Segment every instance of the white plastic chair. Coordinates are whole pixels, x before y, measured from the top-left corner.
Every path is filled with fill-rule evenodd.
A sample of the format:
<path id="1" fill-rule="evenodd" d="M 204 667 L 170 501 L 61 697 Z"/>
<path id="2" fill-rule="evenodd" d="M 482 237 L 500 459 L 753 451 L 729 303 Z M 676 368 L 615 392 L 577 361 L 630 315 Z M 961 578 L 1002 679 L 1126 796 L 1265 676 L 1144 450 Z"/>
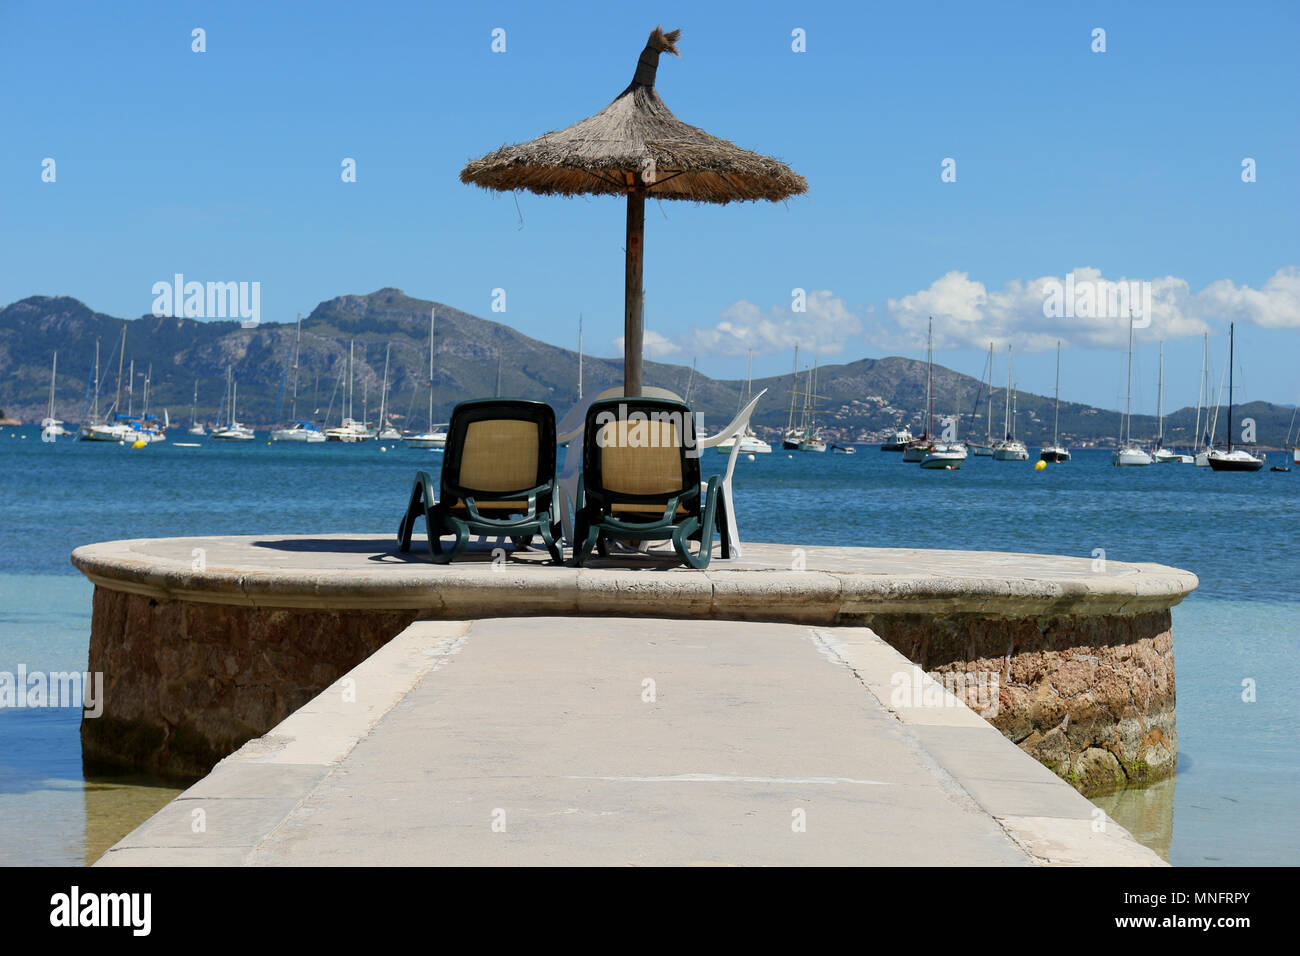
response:
<path id="1" fill-rule="evenodd" d="M 718 446 L 730 438 L 734 439 L 728 459 L 727 467 L 720 486 L 720 499 L 724 505 L 732 558 L 740 558 L 742 553 L 741 541 L 738 534 L 736 521 L 732 483 L 735 466 L 741 443 L 741 438 L 747 430 L 754 409 L 768 389 L 764 389 L 751 400 L 722 431 L 700 440 L 698 444 L 702 450 Z"/>
<path id="2" fill-rule="evenodd" d="M 586 415 L 591 404 L 598 400 L 623 397 L 624 387 L 616 386 L 581 402 L 571 410 L 557 427 L 557 444 L 569 443 L 564 469 L 557 479 L 564 536 L 571 545 L 574 541 L 573 517 L 578 501 L 581 457 Z M 725 511 L 732 558 L 741 557 L 741 544 L 737 529 L 732 484 L 741 437 L 747 429 L 754 409 L 768 389 L 764 389 L 749 402 L 722 431 L 699 440 L 698 445 L 701 451 L 716 447 L 730 438 L 736 438 L 731 449 L 726 470 L 720 486 L 720 495 Z M 680 396 L 666 389 L 643 386 L 642 396 L 683 402 Z M 701 489 L 707 488 L 707 481 L 702 480 Z"/>

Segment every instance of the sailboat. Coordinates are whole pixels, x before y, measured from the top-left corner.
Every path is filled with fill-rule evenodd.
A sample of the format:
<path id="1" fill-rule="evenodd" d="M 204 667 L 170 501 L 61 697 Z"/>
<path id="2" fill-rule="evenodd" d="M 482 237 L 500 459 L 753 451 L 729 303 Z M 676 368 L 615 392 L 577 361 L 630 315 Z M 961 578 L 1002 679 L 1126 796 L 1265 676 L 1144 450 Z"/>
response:
<path id="1" fill-rule="evenodd" d="M 1005 438 L 994 445 L 993 456 L 995 460 L 1006 461 L 1027 461 L 1029 457 L 1027 446 L 1014 436 L 1015 418 L 1011 407 L 1013 398 L 1011 346 L 1008 344 L 1008 381 L 1004 415 L 1004 432 Z"/>
<path id="2" fill-rule="evenodd" d="M 1126 407 L 1121 428 L 1121 442 L 1113 454 L 1112 463 L 1116 466 L 1145 466 L 1153 464 L 1151 456 L 1131 439 L 1131 395 L 1133 336 L 1133 320 L 1130 315 L 1128 359 L 1126 377 Z"/>
<path id="3" fill-rule="evenodd" d="M 988 364 L 986 420 L 986 441 L 982 443 L 967 441 L 967 446 L 976 457 L 992 457 L 994 444 L 991 435 L 991 424 L 993 393 L 993 386 L 994 344 L 990 341 Z M 972 431 L 977 417 L 979 398 L 972 412 Z M 981 385 L 983 390 L 984 382 L 982 378 Z"/>
<path id="4" fill-rule="evenodd" d="M 381 404 L 377 437 L 381 440 L 398 440 L 402 437 L 400 432 L 388 421 L 387 401 L 388 389 L 388 377 L 391 343 L 386 345 L 384 371 L 381 389 Z"/>
<path id="5" fill-rule="evenodd" d="M 756 435 L 751 427 L 747 425 L 743 434 L 737 437 L 728 438 L 716 446 L 718 452 L 729 455 L 736 441 L 740 442 L 739 454 L 770 454 L 772 450 L 771 445 Z M 745 397 L 738 401 L 737 412 L 752 398 L 752 349 L 750 349 L 748 358 L 747 385 Z"/>
<path id="6" fill-rule="evenodd" d="M 211 436 L 214 440 L 229 441 L 250 441 L 255 439 L 254 430 L 237 422 L 236 414 L 237 386 L 233 378 L 232 367 L 227 368 L 227 384 L 226 397 L 223 401 L 224 406 L 228 400 L 229 416 L 225 426 L 214 429 Z"/>
<path id="7" fill-rule="evenodd" d="M 809 389 L 805 396 L 805 405 L 804 409 L 805 423 L 801 428 L 802 436 L 797 448 L 802 452 L 826 453 L 827 446 L 815 424 L 815 399 L 820 396 L 815 395 L 817 362 L 815 359 L 809 378 Z"/>
<path id="8" fill-rule="evenodd" d="M 794 354 L 794 366 L 792 382 L 791 400 L 787 426 L 782 435 L 782 446 L 784 450 L 798 450 L 802 435 L 799 429 L 795 428 L 794 419 L 796 402 L 800 394 L 799 390 L 798 355 L 799 348 L 796 343 Z"/>
<path id="9" fill-rule="evenodd" d="M 57 368 L 57 349 L 53 354 L 52 366 L 47 415 L 41 422 L 41 437 L 43 441 L 49 442 L 54 441 L 58 438 L 67 436 L 69 432 L 63 427 L 63 422 L 55 417 L 55 384 Z"/>
<path id="10" fill-rule="evenodd" d="M 1229 366 L 1229 388 L 1228 441 L 1227 450 L 1212 449 L 1208 454 L 1209 465 L 1213 471 L 1240 471 L 1251 472 L 1260 470 L 1265 462 L 1244 449 L 1235 449 L 1232 440 L 1232 433 L 1234 417 L 1234 393 L 1235 323 L 1230 323 Z"/>
<path id="11" fill-rule="evenodd" d="M 1185 455 L 1164 447 L 1163 428 L 1163 343 L 1161 341 L 1159 355 L 1158 392 L 1158 433 L 1155 444 L 1151 452 L 1153 462 L 1159 464 L 1182 463 L 1194 463 L 1194 458 L 1190 455 Z"/>
<path id="12" fill-rule="evenodd" d="M 324 432 L 313 422 L 296 418 L 296 399 L 298 390 L 301 322 L 301 314 L 298 313 L 294 339 L 291 351 L 291 360 L 293 375 L 291 395 L 290 423 L 285 427 L 273 429 L 270 434 L 272 441 L 285 441 L 303 443 L 323 443 L 327 440 Z M 277 398 L 277 420 L 279 415 L 279 398 Z M 281 393 L 284 386 L 282 378 Z"/>
<path id="13" fill-rule="evenodd" d="M 187 431 L 188 435 L 201 436 L 207 435 L 203 425 L 197 421 L 197 400 L 198 380 L 196 379 L 194 385 L 194 390 L 191 417 L 191 424 Z"/>
<path id="14" fill-rule="evenodd" d="M 1198 396 L 1197 413 L 1194 433 L 1195 449 L 1194 462 L 1197 467 L 1208 467 L 1208 453 L 1212 445 L 1209 430 L 1210 413 L 1209 408 L 1210 374 L 1208 360 L 1208 332 L 1203 335 L 1203 359 L 1200 380 L 1198 384 Z M 1205 414 L 1206 431 L 1202 434 L 1201 421 L 1202 409 Z"/>
<path id="15" fill-rule="evenodd" d="M 1070 452 L 1059 443 L 1059 393 L 1060 371 L 1060 357 L 1061 345 L 1058 339 L 1056 371 L 1055 400 L 1053 440 L 1051 445 L 1041 450 L 1040 455 L 1040 460 L 1052 463 L 1058 463 L 1071 460 Z"/>
<path id="16" fill-rule="evenodd" d="M 967 457 L 967 448 L 958 442 L 931 442 L 925 452 L 920 462 L 921 468 L 933 470 L 956 470 Z M 934 434 L 933 369 L 933 339 L 931 318 L 928 339 L 927 412 L 927 434 Z"/>
<path id="17" fill-rule="evenodd" d="M 1293 406 L 1293 416 L 1289 427 L 1286 441 L 1284 447 L 1292 452 L 1293 464 L 1300 465 L 1300 436 L 1293 440 L 1293 433 L 1297 418 L 1297 411 L 1300 411 L 1300 405 Z"/>
<path id="18" fill-rule="evenodd" d="M 142 437 L 130 420 L 130 416 L 121 414 L 120 405 L 122 386 L 122 375 L 127 326 L 124 321 L 118 354 L 119 362 L 114 401 L 111 407 L 112 421 L 106 416 L 101 420 L 98 410 L 99 400 L 99 345 L 97 339 L 95 364 L 96 370 L 95 408 L 90 422 L 83 425 L 79 436 L 80 440 L 116 443 L 133 442 Z M 130 385 L 128 381 L 128 394 L 130 394 Z M 133 362 L 131 374 L 133 378 Z"/>
<path id="19" fill-rule="evenodd" d="M 428 430 L 422 433 L 406 436 L 403 440 L 407 447 L 438 450 L 444 450 L 448 436 L 446 424 L 439 424 L 434 422 L 434 364 L 435 346 L 434 342 L 435 312 L 431 308 L 429 343 L 429 361 Z"/>
<path id="20" fill-rule="evenodd" d="M 324 433 L 328 441 L 351 443 L 364 441 L 373 436 L 363 422 L 357 421 L 352 417 L 355 379 L 354 368 L 354 340 L 350 340 L 346 374 L 347 378 L 344 393 L 344 408 L 339 426 L 325 429 Z"/>

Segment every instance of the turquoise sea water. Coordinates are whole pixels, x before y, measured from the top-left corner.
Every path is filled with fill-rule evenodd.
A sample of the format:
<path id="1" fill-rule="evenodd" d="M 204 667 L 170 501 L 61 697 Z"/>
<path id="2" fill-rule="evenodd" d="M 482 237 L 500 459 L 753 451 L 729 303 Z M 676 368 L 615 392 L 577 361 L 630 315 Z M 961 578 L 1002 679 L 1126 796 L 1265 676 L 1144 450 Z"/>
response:
<path id="1" fill-rule="evenodd" d="M 1036 472 L 1027 464 L 972 458 L 958 472 L 928 472 L 868 446 L 852 456 L 777 453 L 737 464 L 737 507 L 743 538 L 778 542 L 1042 552 L 1088 556 L 1101 547 L 1109 560 L 1159 562 L 1193 570 L 1202 588 L 1174 610 L 1180 771 L 1174 781 L 1097 800 L 1112 815 L 1176 864 L 1300 864 L 1300 757 L 1294 725 L 1300 693 L 1300 557 L 1293 540 L 1300 523 L 1300 472 L 1227 475 L 1180 464 L 1115 470 L 1106 451 L 1076 452 L 1074 461 Z M 440 455 L 396 444 L 268 446 L 264 432 L 254 444 L 222 445 L 173 433 L 173 441 L 139 450 L 67 440 L 47 445 L 31 428 L 0 430 L 0 670 L 74 670 L 85 667 L 92 589 L 67 561 L 74 546 L 99 540 L 188 534 L 392 532 L 416 467 L 436 468 Z M 92 858 L 176 792 L 167 782 L 82 775 L 76 710 L 0 710 L 0 864 L 79 863 Z M 1255 682 L 1255 702 L 1242 701 L 1245 680 Z M 718 469 L 725 459 L 715 455 L 703 462 Z M 201 448 L 175 447 L 193 439 Z"/>

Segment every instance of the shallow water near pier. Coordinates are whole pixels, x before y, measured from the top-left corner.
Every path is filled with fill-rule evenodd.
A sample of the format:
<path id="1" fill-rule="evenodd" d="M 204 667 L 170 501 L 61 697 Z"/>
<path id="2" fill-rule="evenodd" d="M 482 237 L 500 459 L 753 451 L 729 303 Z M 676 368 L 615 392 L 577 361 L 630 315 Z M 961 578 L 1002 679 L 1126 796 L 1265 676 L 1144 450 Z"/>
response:
<path id="1" fill-rule="evenodd" d="M 1300 560 L 1292 539 L 1300 521 L 1300 473 L 1217 474 L 1185 464 L 1113 469 L 1108 451 L 1077 451 L 1073 461 L 1035 472 L 1032 464 L 970 457 L 959 472 L 928 472 L 868 445 L 853 455 L 778 453 L 737 462 L 737 508 L 742 538 L 782 543 L 1040 552 L 1164 563 L 1196 572 L 1202 587 L 1173 611 L 1180 766 L 1175 779 L 1097 798 L 1098 805 L 1173 864 L 1297 864 L 1300 860 L 1300 761 L 1293 721 L 1300 679 Z M 67 561 L 73 547 L 97 540 L 201 534 L 393 531 L 417 467 L 436 471 L 441 455 L 387 443 L 268 446 L 264 432 L 253 444 L 221 445 L 202 438 L 194 449 L 168 442 L 141 449 L 70 441 L 41 443 L 37 429 L 0 429 L 0 487 L 8 505 L 0 528 L 0 672 L 85 669 L 93 588 Z M 175 781 L 85 775 L 80 755 L 79 710 L 0 710 L 0 864 L 79 864 L 93 859 L 178 792 Z M 705 472 L 723 467 L 725 458 L 708 451 Z"/>

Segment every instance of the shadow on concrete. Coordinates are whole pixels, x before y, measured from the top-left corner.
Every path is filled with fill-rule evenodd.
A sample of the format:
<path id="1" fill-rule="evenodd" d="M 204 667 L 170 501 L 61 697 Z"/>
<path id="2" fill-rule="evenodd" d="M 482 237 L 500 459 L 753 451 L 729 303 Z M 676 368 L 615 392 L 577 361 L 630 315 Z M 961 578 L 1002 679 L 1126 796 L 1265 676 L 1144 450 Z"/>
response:
<path id="1" fill-rule="evenodd" d="M 292 539 L 288 538 L 254 541 L 252 546 L 272 550 L 297 553 L 364 555 L 367 560 L 381 563 L 430 564 L 430 549 L 426 538 L 413 539 L 410 553 L 402 554 L 394 539 L 380 537 L 364 539 L 353 538 L 314 538 Z M 496 550 L 503 547 L 513 556 L 520 558 L 537 557 L 549 560 L 547 552 L 536 542 L 524 551 L 516 551 L 512 543 L 491 540 L 471 541 L 464 552 L 457 558 L 457 563 L 491 563 Z"/>

